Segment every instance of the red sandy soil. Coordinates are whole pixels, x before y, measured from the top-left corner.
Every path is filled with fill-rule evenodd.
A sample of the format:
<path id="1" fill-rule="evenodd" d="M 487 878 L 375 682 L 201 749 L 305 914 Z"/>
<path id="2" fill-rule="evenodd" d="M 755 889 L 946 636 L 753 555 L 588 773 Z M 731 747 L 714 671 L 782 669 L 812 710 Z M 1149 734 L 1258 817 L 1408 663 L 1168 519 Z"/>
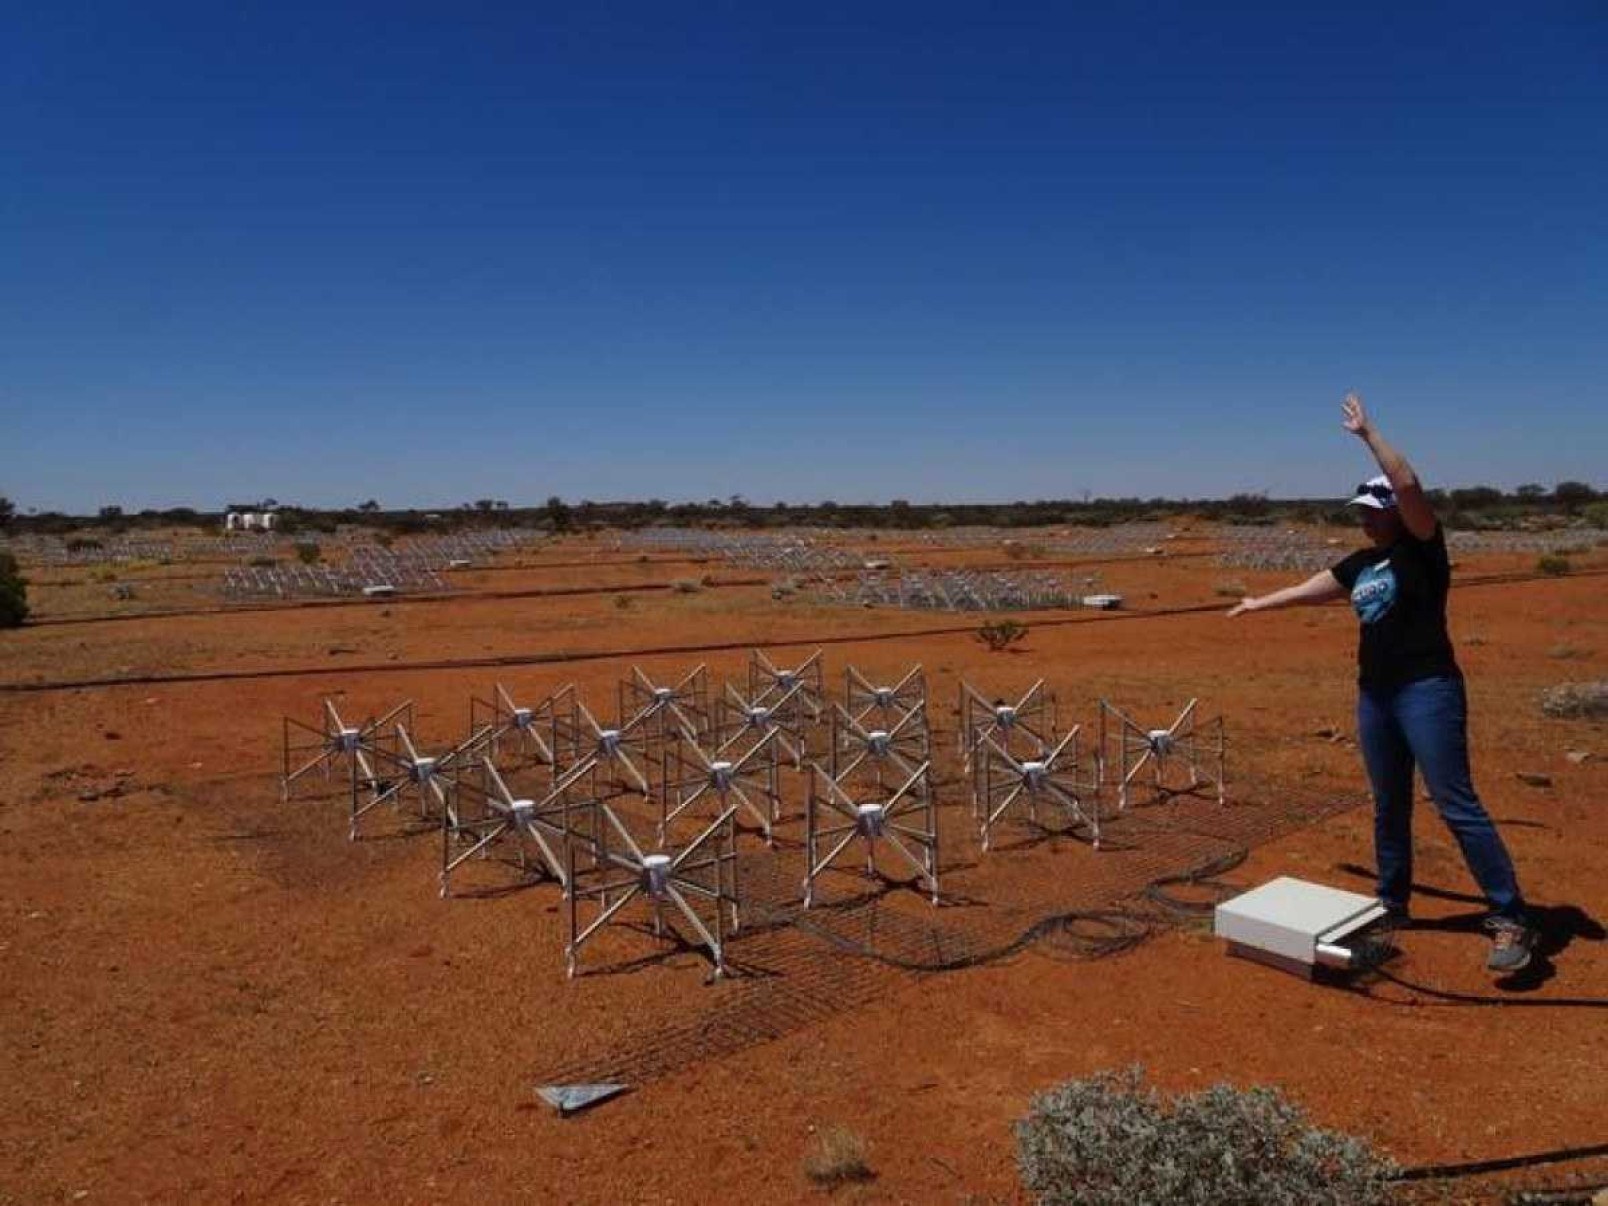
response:
<path id="1" fill-rule="evenodd" d="M 798 661 L 824 641 L 830 683 L 851 663 L 880 679 L 925 664 L 949 779 L 957 679 L 1012 696 L 1041 676 L 1058 695 L 1063 721 L 1092 722 L 1101 695 L 1164 724 L 1190 695 L 1223 716 L 1260 805 L 1361 791 L 1350 721 L 1352 618 L 1338 608 L 1227 620 L 1215 611 L 1146 617 L 1028 617 L 1030 637 L 1010 653 L 989 653 L 973 637 L 977 618 L 773 601 L 764 586 L 547 598 L 475 594 L 697 576 L 684 562 L 642 565 L 615 552 L 605 569 L 526 567 L 484 576 L 464 598 L 33 627 L 0 636 L 0 680 L 9 686 L 79 679 L 296 670 L 292 675 L 0 692 L 0 1201 L 804 1201 L 822 1196 L 801 1170 L 814 1131 L 841 1124 L 864 1136 L 875 1180 L 836 1192 L 849 1201 L 1018 1201 L 1011 1129 L 1035 1093 L 1068 1078 L 1139 1061 L 1168 1090 L 1226 1081 L 1281 1085 L 1321 1123 L 1367 1135 L 1404 1164 L 1499 1157 L 1608 1139 L 1608 1028 L 1596 1010 L 1447 1007 L 1388 983 L 1370 989 L 1397 1005 L 1231 960 L 1198 928 L 1171 928 L 1118 957 L 1073 962 L 1036 947 L 991 966 L 924 976 L 897 972 L 798 937 L 750 940 L 772 979 L 706 983 L 707 962 L 623 928 L 587 950 L 588 976 L 564 979 L 559 894 L 550 886 L 476 899 L 438 899 L 434 837 L 346 842 L 344 802 L 334 794 L 279 802 L 280 716 L 312 720 L 325 693 L 356 718 L 412 698 L 421 739 L 436 748 L 462 738 L 470 697 L 503 680 L 524 701 L 572 681 L 598 712 L 613 712 L 614 685 L 633 663 L 664 680 L 707 661 L 714 681 L 742 676 L 749 645 Z M 1608 592 L 1597 577 L 1460 587 L 1453 598 L 1454 634 L 1470 683 L 1476 775 L 1534 904 L 1586 914 L 1522 1000 L 1606 995 L 1608 731 L 1599 723 L 1544 718 L 1535 697 L 1547 684 L 1608 677 Z M 773 998 L 825 1002 L 776 1036 L 668 1072 L 586 1115 L 560 1120 L 533 1097 L 537 1074 L 649 1041 L 669 1023 Z M 959 798 L 948 800 L 944 821 L 958 892 L 1064 881 L 1068 900 L 1136 854 L 1058 842 L 979 856 Z M 1358 807 L 1260 844 L 1227 878 L 1245 888 L 1284 872 L 1366 891 L 1370 818 Z M 1105 565 L 1101 582 L 1146 610 L 1219 603 L 1223 584 L 1287 581 L 1182 558 Z M 1476 932 L 1421 928 L 1406 935 L 1398 975 L 1452 991 L 1494 995 Z M 1419 880 L 1453 894 L 1472 891 L 1455 846 L 1425 804 L 1418 828 Z M 1512 1183 L 1563 1184 L 1571 1171 L 1608 1180 L 1608 1162 L 1518 1176 Z M 1422 896 L 1416 910 L 1429 920 L 1470 915 L 1468 901 Z M 441 666 L 463 658 L 532 658 L 503 668 Z M 1461 567 L 1465 576 L 1534 562 L 1516 557 Z M 1550 788 L 1521 783 L 1518 771 L 1550 775 Z"/>

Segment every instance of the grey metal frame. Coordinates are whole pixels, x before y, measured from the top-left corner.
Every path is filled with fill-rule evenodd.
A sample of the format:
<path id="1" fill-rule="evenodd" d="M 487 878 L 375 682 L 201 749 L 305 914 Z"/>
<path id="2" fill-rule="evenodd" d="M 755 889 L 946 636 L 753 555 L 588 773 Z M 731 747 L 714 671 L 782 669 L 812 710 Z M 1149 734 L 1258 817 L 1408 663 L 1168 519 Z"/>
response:
<path id="1" fill-rule="evenodd" d="M 856 722 L 868 728 L 891 729 L 902 716 L 927 702 L 927 689 L 923 667 L 918 663 L 893 685 L 875 685 L 853 665 L 846 666 L 844 674 L 844 708 Z"/>
<path id="2" fill-rule="evenodd" d="M 763 651 L 754 648 L 750 655 L 748 670 L 748 698 L 757 706 L 782 707 L 784 699 L 800 711 L 800 725 L 807 723 L 819 723 L 825 711 L 826 697 L 822 664 L 823 651 L 818 649 L 797 667 L 786 669 L 776 666 Z"/>
<path id="3" fill-rule="evenodd" d="M 625 728 L 643 728 L 649 742 L 663 745 L 681 737 L 697 741 L 707 740 L 713 728 L 707 668 L 701 664 L 670 687 L 656 683 L 638 667 L 632 666 L 629 678 L 620 680 L 617 691 L 619 715 Z"/>
<path id="4" fill-rule="evenodd" d="M 571 891 L 576 846 L 590 852 L 596 838 L 598 799 L 586 793 L 577 798 L 577 789 L 589 781 L 592 765 L 590 760 L 569 769 L 541 799 L 515 796 L 491 759 L 483 757 L 479 762 L 480 781 L 464 776 L 459 779 L 459 807 L 442 811 L 439 889 L 442 899 L 451 895 L 451 874 L 472 858 L 487 858 L 496 843 L 513 842 L 521 875 L 530 873 L 529 845 L 534 845 L 537 855 L 536 876 L 557 881 L 567 894 Z"/>
<path id="5" fill-rule="evenodd" d="M 325 698 L 322 702 L 319 727 L 314 727 L 287 716 L 282 718 L 282 755 L 281 800 L 288 803 L 293 785 L 315 770 L 322 770 L 327 780 L 337 762 L 348 763 L 350 783 L 354 792 L 361 786 L 372 787 L 377 778 L 373 763 L 374 751 L 389 740 L 387 730 L 394 724 L 413 725 L 413 702 L 405 701 L 382 715 L 355 726 L 344 723 L 331 699 Z"/>
<path id="6" fill-rule="evenodd" d="M 576 844 L 566 844 L 567 916 L 566 970 L 571 979 L 578 973 L 580 954 L 585 944 L 634 901 L 641 899 L 651 907 L 655 935 L 663 935 L 665 906 L 671 906 L 686 922 L 713 960 L 716 977 L 726 975 L 725 949 L 728 909 L 732 934 L 740 924 L 734 818 L 738 805 L 730 802 L 710 824 L 680 849 L 645 852 L 606 801 L 596 805 L 597 827 L 591 867 L 576 864 Z M 596 904 L 596 912 L 584 924 L 580 918 L 584 903 Z M 709 917 L 701 915 L 692 900 L 703 900 Z M 713 870 L 712 883 L 705 882 L 694 874 Z"/>
<path id="7" fill-rule="evenodd" d="M 566 710 L 572 713 L 576 691 L 572 684 L 563 686 L 534 706 L 519 706 L 502 683 L 496 683 L 489 700 L 471 696 L 469 724 L 471 735 L 488 730 L 488 752 L 491 759 L 506 770 L 511 766 L 538 765 L 547 767 L 553 778 L 557 776 L 557 748 L 559 718 Z M 503 745 L 510 740 L 517 746 L 518 757 L 511 761 L 503 761 Z"/>
<path id="8" fill-rule="evenodd" d="M 1044 680 L 1038 679 L 1015 704 L 1007 704 L 1002 698 L 992 701 L 964 680 L 959 683 L 959 750 L 964 770 L 970 778 L 973 815 L 982 818 L 985 785 L 981 777 L 982 760 L 979 756 L 983 739 L 992 739 L 1009 753 L 1024 760 L 1041 759 L 1057 742 L 1057 704 L 1055 696 L 1046 690 Z"/>
<path id="9" fill-rule="evenodd" d="M 806 709 L 796 706 L 802 690 L 799 684 L 764 704 L 745 697 L 731 684 L 727 683 L 721 696 L 716 699 L 714 713 L 717 748 L 723 750 L 733 747 L 745 732 L 755 734 L 756 740 L 768 733 L 774 733 L 777 746 L 786 754 L 795 770 L 802 770 L 808 753 Z"/>
<path id="10" fill-rule="evenodd" d="M 931 742 L 924 701 L 905 712 L 890 728 L 873 728 L 863 725 L 842 706 L 832 703 L 828 771 L 839 783 L 849 783 L 855 776 L 868 777 L 870 786 L 880 790 L 886 786 L 889 770 L 903 780 L 912 774 L 915 767 L 931 759 Z"/>
<path id="11" fill-rule="evenodd" d="M 981 795 L 980 800 L 980 838 L 983 851 L 991 850 L 994 828 L 1015 808 L 1026 803 L 1032 823 L 1039 823 L 1039 805 L 1047 803 L 1062 810 L 1071 821 L 1088 826 L 1093 847 L 1100 849 L 1099 774 L 1090 775 L 1086 786 L 1078 781 L 1080 725 L 1074 725 L 1055 745 L 1036 758 L 1018 759 L 990 735 L 982 737 L 979 751 Z"/>
<path id="12" fill-rule="evenodd" d="M 374 750 L 374 767 L 380 774 L 366 795 L 354 780 L 351 798 L 349 840 L 358 841 L 359 822 L 373 810 L 386 804 L 399 805 L 409 796 L 417 801 L 419 820 L 428 820 L 454 811 L 458 772 L 473 758 L 481 756 L 489 738 L 490 729 L 483 729 L 439 756 L 421 756 L 405 724 L 395 725 L 396 749 L 380 747 Z M 430 810 L 433 799 L 436 811 Z"/>
<path id="13" fill-rule="evenodd" d="M 664 757 L 664 793 L 662 797 L 658 836 L 661 847 L 669 841 L 670 827 L 698 803 L 712 798 L 718 802 L 718 810 L 723 812 L 733 803 L 757 822 L 767 845 L 774 845 L 773 828 L 780 816 L 778 733 L 773 729 L 762 734 L 754 743 L 740 754 L 737 750 L 745 734 L 739 733 L 711 754 L 690 740 L 666 749 Z"/>
<path id="14" fill-rule="evenodd" d="M 1226 805 L 1226 741 L 1224 721 L 1221 715 L 1205 722 L 1197 722 L 1197 699 L 1191 698 L 1170 726 L 1164 729 L 1146 729 L 1105 699 L 1099 700 L 1099 736 L 1103 782 L 1105 769 L 1114 767 L 1119 812 L 1127 809 L 1132 784 L 1147 766 L 1153 769 L 1153 793 L 1157 799 L 1199 791 L 1200 787 L 1215 787 L 1219 805 Z M 1180 764 L 1187 768 L 1190 782 L 1181 787 L 1167 785 L 1168 768 Z M 1206 771 L 1207 760 L 1215 761 L 1215 774 Z"/>
<path id="15" fill-rule="evenodd" d="M 883 840 L 911 865 L 924 882 L 933 905 L 939 904 L 939 844 L 936 795 L 930 782 L 930 762 L 922 762 L 894 792 L 874 801 L 856 797 L 842 782 L 817 763 L 812 763 L 806 798 L 804 908 L 815 903 L 816 880 L 857 841 L 865 851 L 865 875 L 879 878 L 876 857 L 878 843 Z"/>

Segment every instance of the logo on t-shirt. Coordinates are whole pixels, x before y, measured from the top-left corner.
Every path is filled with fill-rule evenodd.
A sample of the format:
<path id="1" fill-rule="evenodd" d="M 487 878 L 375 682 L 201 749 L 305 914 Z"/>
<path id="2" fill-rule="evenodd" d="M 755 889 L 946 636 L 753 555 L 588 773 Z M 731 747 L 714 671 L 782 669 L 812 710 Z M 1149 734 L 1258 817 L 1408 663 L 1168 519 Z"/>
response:
<path id="1" fill-rule="evenodd" d="M 1354 583 L 1350 597 L 1353 608 L 1364 624 L 1373 624 L 1389 612 L 1396 600 L 1398 587 L 1396 578 L 1388 558 L 1361 571 Z"/>

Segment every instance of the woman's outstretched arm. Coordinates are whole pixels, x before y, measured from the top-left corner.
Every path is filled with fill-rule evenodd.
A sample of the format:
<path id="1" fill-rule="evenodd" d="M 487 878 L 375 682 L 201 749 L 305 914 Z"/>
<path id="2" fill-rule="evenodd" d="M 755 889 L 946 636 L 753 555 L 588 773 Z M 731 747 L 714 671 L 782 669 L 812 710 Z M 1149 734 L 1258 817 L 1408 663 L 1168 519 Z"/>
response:
<path id="1" fill-rule="evenodd" d="M 1330 570 L 1324 569 L 1303 582 L 1259 597 L 1246 596 L 1226 614 L 1231 617 L 1250 612 L 1270 610 L 1299 605 L 1314 605 L 1342 597 L 1346 589 Z"/>
<path id="2" fill-rule="evenodd" d="M 1368 418 L 1360 397 L 1354 392 L 1348 392 L 1343 402 L 1343 427 L 1366 443 L 1382 471 L 1391 483 L 1404 526 L 1418 540 L 1427 540 L 1434 535 L 1437 523 L 1436 515 L 1422 488 L 1416 473 L 1404 456 L 1384 439 Z"/>

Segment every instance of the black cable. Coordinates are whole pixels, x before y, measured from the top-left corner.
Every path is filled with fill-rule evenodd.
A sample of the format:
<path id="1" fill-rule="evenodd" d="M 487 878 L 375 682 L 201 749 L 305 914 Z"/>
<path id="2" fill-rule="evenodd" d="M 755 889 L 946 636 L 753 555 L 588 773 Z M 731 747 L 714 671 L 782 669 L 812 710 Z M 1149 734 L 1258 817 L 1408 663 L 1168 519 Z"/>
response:
<path id="1" fill-rule="evenodd" d="M 1349 985 L 1349 990 L 1367 998 L 1382 1003 L 1406 1007 L 1428 1008 L 1457 1006 L 1474 1007 L 1490 1006 L 1513 1008 L 1570 1008 L 1593 1009 L 1608 1008 L 1608 998 L 1569 997 L 1555 998 L 1521 998 L 1462 993 L 1417 983 L 1396 975 L 1377 964 L 1368 969 L 1374 974 L 1397 985 L 1444 1002 L 1441 1007 L 1414 1000 L 1400 1000 L 1371 993 L 1365 985 Z"/>
<path id="2" fill-rule="evenodd" d="M 1399 1181 L 1441 1180 L 1472 1176 L 1608 1156 L 1608 1143 L 1564 1148 L 1512 1157 L 1460 1163 L 1418 1166 L 1400 1170 L 1392 1179 Z"/>

